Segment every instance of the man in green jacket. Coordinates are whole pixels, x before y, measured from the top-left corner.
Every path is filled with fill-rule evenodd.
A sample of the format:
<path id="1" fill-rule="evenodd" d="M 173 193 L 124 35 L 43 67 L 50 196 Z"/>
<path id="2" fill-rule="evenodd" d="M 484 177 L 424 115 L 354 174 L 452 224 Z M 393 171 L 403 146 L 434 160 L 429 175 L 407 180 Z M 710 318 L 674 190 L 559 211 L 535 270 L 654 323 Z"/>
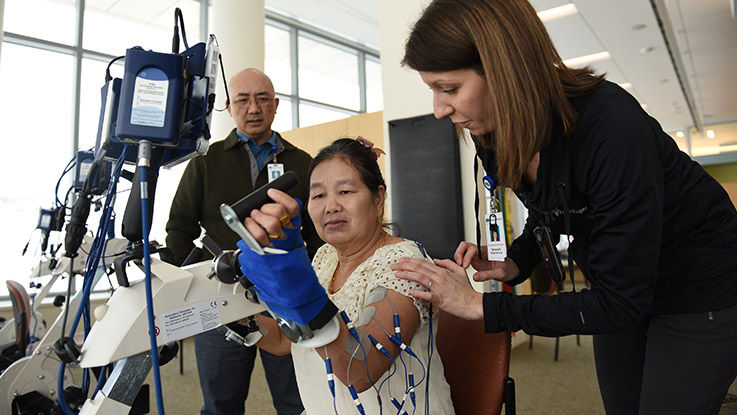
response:
<path id="1" fill-rule="evenodd" d="M 167 233 L 166 244 L 171 249 L 178 264 L 182 263 L 194 246 L 193 241 L 201 235 L 201 229 L 223 249 L 234 249 L 239 238 L 225 223 L 220 215 L 219 207 L 221 203 L 231 204 L 268 182 L 270 176 L 289 170 L 296 171 L 300 183 L 288 193 L 306 203 L 309 191 L 306 173 L 312 157 L 285 140 L 271 127 L 279 102 L 270 79 L 261 71 L 251 68 L 239 72 L 230 81 L 231 102 L 228 106 L 228 111 L 237 126 L 226 139 L 212 144 L 207 154 L 190 161 L 183 175 L 171 206 L 170 216 L 166 227 Z M 214 330 L 195 336 L 195 350 L 204 403 L 201 415 L 243 414 L 257 348 L 243 346 L 226 341 L 221 331 Z M 298 414 L 303 410 L 295 378 L 291 355 L 276 356 L 262 350 L 260 354 L 275 407 L 279 415 Z M 306 211 L 302 212 L 302 235 L 308 251 L 311 257 L 322 244 Z"/>

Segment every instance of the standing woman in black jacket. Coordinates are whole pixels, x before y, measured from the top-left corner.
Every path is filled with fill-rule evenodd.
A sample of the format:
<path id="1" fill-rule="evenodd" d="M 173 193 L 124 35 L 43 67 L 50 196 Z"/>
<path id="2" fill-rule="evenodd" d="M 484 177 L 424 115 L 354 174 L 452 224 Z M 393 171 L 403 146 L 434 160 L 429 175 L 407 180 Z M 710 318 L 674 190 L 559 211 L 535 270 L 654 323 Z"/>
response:
<path id="1" fill-rule="evenodd" d="M 566 68 L 532 7 L 524 0 L 435 0 L 427 7 L 408 39 L 403 63 L 416 70 L 433 92 L 433 107 L 436 118 L 449 117 L 458 127 L 470 130 L 485 171 L 501 185 L 512 188 L 530 211 L 524 232 L 514 241 L 504 262 L 488 262 L 475 245 L 462 241 L 452 260 L 435 260 L 435 264 L 406 258 L 393 266 L 401 277 L 421 282 L 429 291 L 413 291 L 414 296 L 428 300 L 443 310 L 467 319 L 483 319 L 486 332 L 522 330 L 535 335 L 593 334 L 597 373 L 607 414 L 715 414 L 737 372 L 737 214 L 724 189 L 684 153 L 628 93 L 587 69 Z M 542 257 L 532 233 L 536 227 L 547 228 L 555 239 L 563 233 L 574 237 L 569 252 L 590 283 L 590 288 L 553 296 L 514 296 L 509 293 L 477 293 L 470 287 L 465 270 L 471 264 L 478 272 L 472 277 L 478 281 L 493 279 L 515 284 L 525 280 Z"/>

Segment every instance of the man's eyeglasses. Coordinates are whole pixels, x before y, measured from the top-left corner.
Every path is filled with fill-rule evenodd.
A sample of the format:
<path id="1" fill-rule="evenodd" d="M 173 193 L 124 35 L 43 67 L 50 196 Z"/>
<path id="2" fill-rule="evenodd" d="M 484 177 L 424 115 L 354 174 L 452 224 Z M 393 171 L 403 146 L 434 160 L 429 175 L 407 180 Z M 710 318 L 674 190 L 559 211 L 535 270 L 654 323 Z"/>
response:
<path id="1" fill-rule="evenodd" d="M 274 102 L 274 98 L 267 96 L 258 96 L 253 99 L 247 98 L 246 97 L 236 98 L 233 102 L 233 106 L 241 106 L 245 107 L 249 106 L 253 101 L 257 106 L 262 107 L 268 106 Z"/>

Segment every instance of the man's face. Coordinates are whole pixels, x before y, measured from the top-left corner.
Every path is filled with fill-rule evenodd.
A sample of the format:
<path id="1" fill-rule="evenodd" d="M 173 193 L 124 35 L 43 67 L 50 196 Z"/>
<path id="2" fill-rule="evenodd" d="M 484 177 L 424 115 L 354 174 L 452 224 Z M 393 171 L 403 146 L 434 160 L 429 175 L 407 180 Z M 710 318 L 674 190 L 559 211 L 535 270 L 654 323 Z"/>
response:
<path id="1" fill-rule="evenodd" d="M 275 96 L 273 85 L 267 76 L 257 71 L 245 71 L 235 75 L 231 81 L 230 90 L 232 101 L 228 108 L 228 112 L 234 120 L 240 132 L 253 139 L 259 144 L 269 139 L 272 134 L 271 126 L 277 109 L 279 100 Z"/>

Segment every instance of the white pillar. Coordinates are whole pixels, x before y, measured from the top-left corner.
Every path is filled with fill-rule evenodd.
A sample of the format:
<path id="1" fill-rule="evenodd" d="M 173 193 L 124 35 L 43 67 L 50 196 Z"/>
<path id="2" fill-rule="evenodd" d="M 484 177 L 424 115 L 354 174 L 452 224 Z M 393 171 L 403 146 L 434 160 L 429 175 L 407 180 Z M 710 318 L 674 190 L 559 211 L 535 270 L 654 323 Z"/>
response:
<path id="1" fill-rule="evenodd" d="M 213 24 L 209 31 L 217 36 L 222 56 L 225 75 L 228 79 L 218 81 L 216 108 L 224 108 L 225 92 L 223 88 L 223 83 L 228 82 L 230 78 L 238 72 L 249 67 L 264 69 L 264 27 L 265 21 L 264 0 L 218 0 L 212 2 Z M 226 111 L 214 113 L 211 128 L 212 140 L 216 141 L 224 138 L 236 126 Z"/>
<path id="2" fill-rule="evenodd" d="M 3 26 L 4 6 L 4 1 L 6 0 L 0 0 L 0 59 L 1 57 L 2 44 L 3 36 Z"/>

